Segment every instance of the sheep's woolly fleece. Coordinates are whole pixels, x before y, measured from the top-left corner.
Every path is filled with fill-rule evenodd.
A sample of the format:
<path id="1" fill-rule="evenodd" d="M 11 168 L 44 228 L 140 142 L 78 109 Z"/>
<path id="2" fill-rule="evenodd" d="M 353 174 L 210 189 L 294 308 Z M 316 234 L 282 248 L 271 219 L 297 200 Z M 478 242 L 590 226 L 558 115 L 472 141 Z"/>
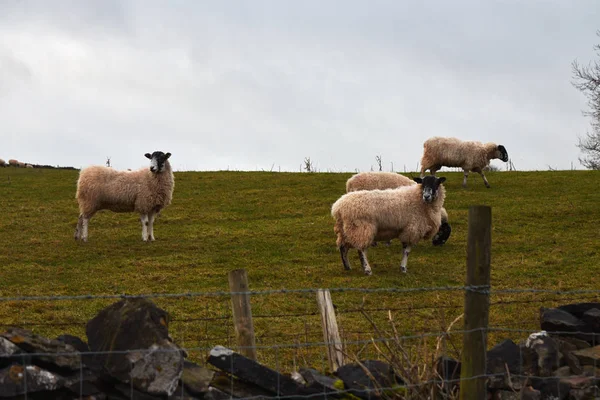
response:
<path id="1" fill-rule="evenodd" d="M 439 186 L 437 197 L 429 204 L 425 203 L 422 198 L 421 185 L 412 185 L 394 189 L 351 192 L 344 195 L 333 204 L 331 214 L 336 220 L 334 230 L 337 235 L 337 245 L 349 244 L 355 248 L 364 250 L 374 242 L 399 238 L 401 242 L 410 245 L 415 245 L 422 239 L 429 239 L 438 231 L 441 223 L 441 210 L 444 204 L 445 192 L 443 185 Z"/>
<path id="2" fill-rule="evenodd" d="M 433 137 L 425 141 L 423 146 L 424 150 L 421 161 L 421 165 L 423 170 L 436 166 L 460 167 L 468 171 L 475 169 L 481 169 L 489 165 L 491 159 L 499 158 L 502 159 L 502 154 L 498 149 L 498 145 L 494 143 L 483 143 L 476 141 L 463 141 L 456 138 Z"/>
<path id="3" fill-rule="evenodd" d="M 170 165 L 166 162 L 164 171 L 158 174 L 154 174 L 147 167 L 134 171 L 119 171 L 103 166 L 93 166 L 83 169 L 80 173 L 77 188 L 76 197 L 79 203 L 81 213 L 85 215 L 92 214 L 101 209 L 106 209 L 116 212 L 131 212 L 135 211 L 141 214 L 149 214 L 167 206 L 171 204 L 174 185 L 174 177 Z"/>
<path id="4" fill-rule="evenodd" d="M 368 171 L 356 174 L 349 178 L 346 183 L 346 192 L 352 192 L 360 190 L 371 190 L 380 189 L 380 190 L 391 189 L 406 186 L 413 186 L 418 184 L 412 179 L 400 174 L 392 172 L 384 172 Z M 442 207 L 441 212 L 441 218 L 442 222 L 448 222 L 448 215 L 446 209 Z"/>

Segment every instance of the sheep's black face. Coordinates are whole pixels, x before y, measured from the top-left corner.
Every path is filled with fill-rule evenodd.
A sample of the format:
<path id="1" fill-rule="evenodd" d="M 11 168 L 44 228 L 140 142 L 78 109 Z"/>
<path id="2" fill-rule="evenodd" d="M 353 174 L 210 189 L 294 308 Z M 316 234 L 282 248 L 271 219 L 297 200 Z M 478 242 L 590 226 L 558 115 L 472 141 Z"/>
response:
<path id="1" fill-rule="evenodd" d="M 165 166 L 166 161 L 168 160 L 172 153 L 164 153 L 160 151 L 156 151 L 151 154 L 149 153 L 145 153 L 145 157 L 151 160 L 150 171 L 154 173 L 159 173 L 163 171 Z"/>
<path id="2" fill-rule="evenodd" d="M 497 149 L 500 154 L 500 157 L 501 161 L 506 162 L 510 159 L 509 158 L 506 148 L 502 145 L 498 145 Z"/>
<path id="3" fill-rule="evenodd" d="M 437 196 L 439 187 L 446 179 L 445 177 L 441 177 L 437 178 L 434 176 L 427 176 L 423 178 L 413 178 L 414 181 L 422 185 L 422 193 L 423 201 L 427 203 L 434 201 Z"/>

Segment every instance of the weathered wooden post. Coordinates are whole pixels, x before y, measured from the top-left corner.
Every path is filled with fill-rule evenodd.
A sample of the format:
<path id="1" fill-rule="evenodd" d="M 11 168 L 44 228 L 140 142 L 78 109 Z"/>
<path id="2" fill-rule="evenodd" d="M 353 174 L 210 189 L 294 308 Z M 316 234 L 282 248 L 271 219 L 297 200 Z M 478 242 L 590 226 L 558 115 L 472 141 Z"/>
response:
<path id="1" fill-rule="evenodd" d="M 232 309 L 237 341 L 241 354 L 252 360 L 256 361 L 257 357 L 254 331 L 250 301 L 249 289 L 247 271 L 243 269 L 229 271 L 229 284 L 231 293 Z"/>
<path id="2" fill-rule="evenodd" d="M 464 329 L 460 389 L 460 400 L 478 400 L 487 398 L 485 373 L 486 368 L 487 335 L 489 308 L 490 264 L 491 256 L 491 208 L 487 206 L 471 206 L 469 210 L 468 231 L 467 266 L 467 271 L 464 313 L 465 325 Z"/>
<path id="3" fill-rule="evenodd" d="M 317 291 L 317 300 L 321 316 L 323 331 L 324 341 L 327 345 L 327 352 L 329 368 L 332 373 L 344 364 L 343 350 L 334 309 L 329 290 L 321 289 Z"/>

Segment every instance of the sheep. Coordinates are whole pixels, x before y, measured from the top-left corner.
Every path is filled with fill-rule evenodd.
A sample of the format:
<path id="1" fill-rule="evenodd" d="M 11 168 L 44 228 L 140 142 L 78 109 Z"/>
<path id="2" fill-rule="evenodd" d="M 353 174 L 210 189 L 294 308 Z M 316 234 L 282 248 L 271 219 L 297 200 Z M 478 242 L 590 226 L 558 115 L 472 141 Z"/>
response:
<path id="1" fill-rule="evenodd" d="M 8 163 L 9 165 L 10 166 L 15 167 L 19 167 L 20 162 L 18 160 L 14 159 L 9 159 Z"/>
<path id="2" fill-rule="evenodd" d="M 366 249 L 375 241 L 399 238 L 403 246 L 403 255 L 401 263 L 401 271 L 406 273 L 408 256 L 412 247 L 422 239 L 429 239 L 439 230 L 441 223 L 441 217 L 445 196 L 445 190 L 442 184 L 446 179 L 442 177 L 428 176 L 424 178 L 413 178 L 417 185 L 405 186 L 394 189 L 378 190 L 364 190 L 346 193 L 332 205 L 331 214 L 335 220 L 334 231 L 337 236 L 336 243 L 341 255 L 343 267 L 347 270 L 351 269 L 347 256 L 349 248 L 357 248 L 365 275 L 371 275 L 372 271 L 366 256 Z"/>
<path id="3" fill-rule="evenodd" d="M 381 189 L 379 190 L 398 188 L 398 187 L 415 185 L 417 183 L 412 179 L 396 173 L 390 172 L 374 172 L 372 171 L 359 173 L 349 178 L 346 183 L 346 191 L 349 192 L 360 190 L 368 190 Z M 448 221 L 448 215 L 446 209 L 442 207 L 441 214 L 441 222 L 440 229 L 432 239 L 433 246 L 441 246 L 447 241 L 451 233 L 451 227 Z M 391 243 L 388 240 L 388 245 Z"/>
<path id="4" fill-rule="evenodd" d="M 498 145 L 494 143 L 483 143 L 475 141 L 463 141 L 456 138 L 433 137 L 425 141 L 423 146 L 424 150 L 421 161 L 421 178 L 425 176 L 425 172 L 428 168 L 432 176 L 443 166 L 452 167 L 461 167 L 464 172 L 463 182 L 462 186 L 467 187 L 467 178 L 470 171 L 476 172 L 480 174 L 486 187 L 490 188 L 488 181 L 484 174 L 483 169 L 489 165 L 491 159 L 499 159 L 506 163 L 509 159 L 506 148 L 502 145 Z"/>
<path id="5" fill-rule="evenodd" d="M 32 164 L 25 164 L 25 168 L 34 168 Z"/>
<path id="6" fill-rule="evenodd" d="M 150 167 L 140 169 L 136 171 L 117 171 L 112 168 L 101 166 L 92 166 L 81 170 L 77 184 L 76 198 L 78 202 L 80 213 L 75 233 L 75 239 L 87 242 L 89 221 L 97 211 L 105 209 L 115 212 L 136 212 L 140 214 L 143 241 L 154 241 L 153 225 L 155 218 L 162 209 L 171 204 L 174 187 L 174 176 L 168 159 L 172 154 L 156 151 L 151 154 L 146 152 L 145 157 L 151 160 Z"/>
<path id="7" fill-rule="evenodd" d="M 0 167 L 6 167 L 7 165 L 6 161 L 2 159 L 0 159 Z"/>

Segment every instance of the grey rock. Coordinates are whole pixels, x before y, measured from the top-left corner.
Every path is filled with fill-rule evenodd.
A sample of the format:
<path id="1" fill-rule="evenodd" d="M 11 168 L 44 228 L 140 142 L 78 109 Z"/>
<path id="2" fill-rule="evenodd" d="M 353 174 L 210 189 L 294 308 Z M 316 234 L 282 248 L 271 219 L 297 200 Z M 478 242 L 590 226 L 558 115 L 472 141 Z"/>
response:
<path id="1" fill-rule="evenodd" d="M 183 371 L 183 360 L 179 347 L 167 340 L 163 340 L 162 342 L 151 345 L 149 349 L 142 351 L 136 351 L 130 352 L 127 356 L 131 366 L 131 370 L 129 375 L 135 387 L 147 393 L 156 395 L 173 394 L 176 388 Z"/>
<path id="2" fill-rule="evenodd" d="M 88 352 L 90 351 L 88 344 L 78 337 L 71 335 L 65 334 L 57 337 L 55 340 L 59 341 L 63 343 L 71 345 L 74 348 L 81 353 Z"/>
<path id="3" fill-rule="evenodd" d="M 54 366 L 62 369 L 79 370 L 82 365 L 81 355 L 70 345 L 57 340 L 53 340 L 34 334 L 30 331 L 18 328 L 10 328 L 4 333 L 0 334 L 0 336 L 17 346 L 26 353 L 32 353 L 31 358 L 36 364 L 43 363 L 45 367 L 51 368 Z"/>
<path id="4" fill-rule="evenodd" d="M 592 308 L 583 313 L 581 319 L 588 327 L 591 331 L 596 333 L 600 333 L 600 309 L 596 308 Z"/>
<path id="5" fill-rule="evenodd" d="M 515 386 L 516 382 L 512 382 L 507 369 L 511 375 L 523 375 L 522 371 L 523 367 L 523 352 L 520 347 L 511 340 L 508 339 L 495 346 L 487 352 L 487 357 L 486 374 L 493 375 L 489 379 L 488 387 L 492 389 L 500 389 L 509 390 Z"/>
<path id="6" fill-rule="evenodd" d="M 349 390 L 349 393 L 361 398 L 367 399 L 380 398 L 384 395 L 379 388 L 388 389 L 393 389 L 403 384 L 402 379 L 396 375 L 392 367 L 388 364 L 384 362 L 376 360 L 366 360 L 361 362 L 362 366 L 358 364 L 347 364 L 338 368 L 335 375 L 343 381 L 345 388 Z M 373 379 L 364 371 L 363 366 L 368 370 Z"/>
<path id="7" fill-rule="evenodd" d="M 207 400 L 230 400 L 232 396 L 214 387 L 209 387 L 209 391 L 205 394 L 204 399 Z"/>
<path id="8" fill-rule="evenodd" d="M 306 369 L 302 368 L 304 369 L 300 369 L 300 373 L 306 382 L 306 387 L 308 388 L 315 389 L 315 392 L 326 394 L 332 394 L 338 392 L 338 390 L 335 385 L 335 384 L 338 379 L 327 376 L 320 373 L 314 369 Z"/>
<path id="9" fill-rule="evenodd" d="M 561 352 L 563 360 L 570 369 L 573 375 L 578 375 L 583 373 L 583 369 L 580 363 L 578 358 L 573 354 L 574 349 L 573 351 L 569 351 Z"/>
<path id="10" fill-rule="evenodd" d="M 586 303 L 576 303 L 560 306 L 559 305 L 558 309 L 566 312 L 580 319 L 582 318 L 584 313 L 591 309 L 600 309 L 600 303 L 590 302 Z"/>
<path id="11" fill-rule="evenodd" d="M 292 396 L 298 393 L 300 386 L 292 379 L 258 363 L 222 346 L 216 346 L 211 351 L 208 358 L 208 363 L 246 382 L 251 383 L 264 389 L 272 393 L 282 396 Z"/>
<path id="12" fill-rule="evenodd" d="M 572 369 L 568 366 L 563 366 L 554 371 L 554 376 L 561 378 L 570 377 L 576 375 L 570 370 Z"/>
<path id="13" fill-rule="evenodd" d="M 539 333 L 530 335 L 526 342 L 526 350 L 524 351 L 524 355 L 527 359 L 526 364 L 531 366 L 532 370 L 527 372 L 535 376 L 547 377 L 553 375 L 553 371 L 557 369 L 559 366 L 560 355 L 558 343 L 552 338 L 543 332 L 543 334 Z"/>
<path id="14" fill-rule="evenodd" d="M 59 376 L 46 370 L 40 368 L 36 366 L 29 365 L 25 366 L 15 364 L 0 371 L 0 398 L 21 395 L 26 393 L 31 393 L 56 390 L 62 387 L 64 383 L 63 379 Z"/>
<path id="15" fill-rule="evenodd" d="M 564 381 L 563 378 L 553 377 L 531 377 L 530 381 L 534 389 L 541 391 L 542 399 L 564 400 L 568 399 L 570 388 L 571 390 L 570 384 Z"/>
<path id="16" fill-rule="evenodd" d="M 586 349 L 578 350 L 570 353 L 577 357 L 581 365 L 594 365 L 592 366 L 600 365 L 600 346 L 597 346 Z"/>
<path id="17" fill-rule="evenodd" d="M 209 369 L 187 361 L 184 362 L 184 363 L 181 381 L 184 387 L 191 393 L 197 395 L 202 395 L 207 392 L 210 384 L 215 374 L 215 371 Z"/>
<path id="18" fill-rule="evenodd" d="M 180 349 L 170 341 L 168 334 L 169 315 L 149 300 L 135 298 L 122 300 L 100 311 L 98 315 L 88 322 L 86 329 L 90 350 L 94 352 L 113 352 L 109 354 L 99 354 L 94 356 L 94 361 L 102 365 L 110 376 L 124 383 L 132 381 L 135 389 L 158 395 L 171 395 L 175 390 L 183 370 L 183 355 Z"/>
<path id="19" fill-rule="evenodd" d="M 252 383 L 245 382 L 239 379 L 234 378 L 231 376 L 221 372 L 215 375 L 210 387 L 216 388 L 234 398 L 252 398 L 257 400 L 262 399 L 271 399 L 274 397 L 272 393 Z"/>
<path id="20" fill-rule="evenodd" d="M 460 362 L 450 357 L 442 356 L 436 362 L 436 370 L 438 375 L 443 380 L 438 385 L 443 393 L 447 394 L 450 393 L 457 392 L 460 384 L 461 364 Z"/>
<path id="21" fill-rule="evenodd" d="M 575 337 L 580 339 L 587 340 L 589 336 L 585 335 L 581 336 L 584 330 L 586 326 L 585 323 L 575 316 L 563 309 L 557 308 L 542 308 L 540 310 L 540 315 L 541 329 L 550 333 L 552 332 L 557 333 L 563 336 Z M 569 333 L 574 333 L 570 335 Z"/>
<path id="22" fill-rule="evenodd" d="M 571 344 L 575 346 L 577 350 L 579 350 L 592 347 L 587 341 L 571 337 L 560 337 L 560 342 L 565 342 Z"/>

